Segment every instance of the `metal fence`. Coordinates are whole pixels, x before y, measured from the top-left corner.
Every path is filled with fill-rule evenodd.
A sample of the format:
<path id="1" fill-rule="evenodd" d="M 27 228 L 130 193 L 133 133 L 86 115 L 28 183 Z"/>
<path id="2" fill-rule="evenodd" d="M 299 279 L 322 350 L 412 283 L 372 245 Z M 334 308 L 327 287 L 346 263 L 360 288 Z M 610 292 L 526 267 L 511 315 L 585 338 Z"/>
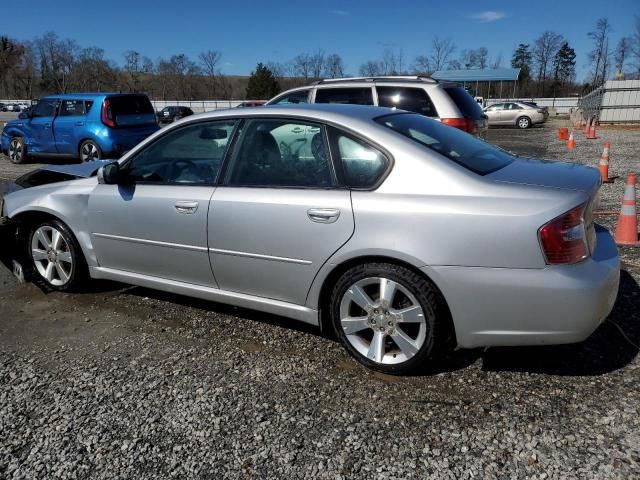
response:
<path id="1" fill-rule="evenodd" d="M 625 123 L 640 122 L 640 80 L 608 80 L 605 84 L 586 95 L 581 98 L 578 107 L 583 113 L 585 118 L 590 118 L 594 116 L 602 123 Z"/>

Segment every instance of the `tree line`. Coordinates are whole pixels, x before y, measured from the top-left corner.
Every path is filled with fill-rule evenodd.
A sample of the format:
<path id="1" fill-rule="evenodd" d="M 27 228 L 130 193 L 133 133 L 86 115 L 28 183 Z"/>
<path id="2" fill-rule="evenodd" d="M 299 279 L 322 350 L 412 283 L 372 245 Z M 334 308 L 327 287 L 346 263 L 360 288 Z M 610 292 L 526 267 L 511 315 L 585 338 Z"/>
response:
<path id="1" fill-rule="evenodd" d="M 135 50 L 123 51 L 120 64 L 106 57 L 104 50 L 98 47 L 82 47 L 73 40 L 61 38 L 52 31 L 32 40 L 20 42 L 0 35 L 0 98 L 38 98 L 47 94 L 77 91 L 104 91 L 143 92 L 158 100 L 184 100 L 266 98 L 267 94 L 306 84 L 321 78 L 336 78 L 350 75 L 339 53 L 327 53 L 322 50 L 300 54 L 286 62 L 265 61 L 259 64 L 250 77 L 221 74 L 221 52 L 214 49 L 202 50 L 195 59 L 181 53 L 154 60 Z M 519 43 L 508 62 L 499 54 L 493 55 L 483 46 L 460 49 L 451 38 L 432 37 L 428 51 L 411 59 L 406 58 L 402 49 L 385 49 L 378 58 L 367 60 L 354 72 L 364 76 L 414 74 L 429 75 L 438 70 L 481 69 L 509 66 L 521 69 L 516 96 L 561 96 L 579 93 L 599 85 L 609 78 L 640 78 L 640 17 L 636 17 L 634 32 L 622 37 L 614 46 L 610 42 L 612 27 L 607 18 L 601 18 L 587 34 L 593 48 L 588 52 L 589 75 L 582 83 L 576 79 L 576 52 L 562 34 L 546 30 L 532 41 Z M 489 94 L 496 96 L 495 88 Z"/>

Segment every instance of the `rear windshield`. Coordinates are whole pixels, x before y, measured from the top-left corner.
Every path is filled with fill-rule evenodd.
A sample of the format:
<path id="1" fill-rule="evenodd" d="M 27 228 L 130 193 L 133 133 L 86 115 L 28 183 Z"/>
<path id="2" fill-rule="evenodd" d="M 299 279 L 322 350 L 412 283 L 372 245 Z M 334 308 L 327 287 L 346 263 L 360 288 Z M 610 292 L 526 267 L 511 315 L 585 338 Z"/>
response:
<path id="1" fill-rule="evenodd" d="M 464 117 L 475 120 L 479 120 L 483 118 L 483 113 L 481 108 L 472 96 L 462 87 L 445 87 L 444 89 L 448 94 L 462 113 Z"/>
<path id="2" fill-rule="evenodd" d="M 126 95 L 122 96 L 116 96 L 110 98 L 112 114 L 116 116 L 127 115 L 154 114 L 154 111 L 151 103 L 146 95 Z"/>
<path id="3" fill-rule="evenodd" d="M 466 168 L 480 175 L 484 175 L 500 169 L 512 162 L 514 158 L 507 153 L 467 133 L 455 128 L 413 113 L 399 113 L 377 117 L 375 121 L 391 129 L 444 156 Z"/>

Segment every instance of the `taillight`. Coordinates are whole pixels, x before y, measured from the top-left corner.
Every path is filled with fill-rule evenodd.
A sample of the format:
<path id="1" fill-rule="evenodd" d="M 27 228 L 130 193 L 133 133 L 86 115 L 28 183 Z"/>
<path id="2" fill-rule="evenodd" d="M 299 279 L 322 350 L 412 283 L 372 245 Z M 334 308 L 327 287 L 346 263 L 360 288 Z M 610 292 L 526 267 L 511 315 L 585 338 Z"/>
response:
<path id="1" fill-rule="evenodd" d="M 101 120 L 103 124 L 109 127 L 114 128 L 116 127 L 116 123 L 113 117 L 112 112 L 111 103 L 109 99 L 105 99 L 102 106 L 101 116 Z"/>
<path id="2" fill-rule="evenodd" d="M 586 258 L 589 252 L 588 248 L 583 215 L 585 206 L 582 205 L 571 210 L 542 226 L 538 232 L 540 241 L 547 264 L 569 264 L 576 263 Z"/>
<path id="3" fill-rule="evenodd" d="M 477 125 L 475 120 L 464 118 L 441 118 L 441 123 L 454 127 L 473 134 L 477 134 Z"/>

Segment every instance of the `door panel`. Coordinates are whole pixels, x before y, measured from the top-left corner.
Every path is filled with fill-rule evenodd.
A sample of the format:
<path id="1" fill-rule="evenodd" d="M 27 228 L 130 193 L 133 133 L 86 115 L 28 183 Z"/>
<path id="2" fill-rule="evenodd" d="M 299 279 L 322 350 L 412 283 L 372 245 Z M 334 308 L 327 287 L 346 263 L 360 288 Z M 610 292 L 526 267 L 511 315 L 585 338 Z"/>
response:
<path id="1" fill-rule="evenodd" d="M 54 134 L 58 153 L 77 155 L 79 154 L 78 150 L 80 138 L 85 125 L 85 102 L 81 100 L 63 100 L 60 105 L 59 112 L 53 123 Z"/>
<path id="2" fill-rule="evenodd" d="M 216 286 L 207 252 L 207 237 L 206 226 L 209 203 L 215 187 L 207 186 L 165 185 L 109 185 L 99 184 L 89 197 L 89 221 L 92 243 L 100 266 L 201 285 Z"/>
<path id="3" fill-rule="evenodd" d="M 270 298 L 304 305 L 308 290 L 318 270 L 329 257 L 350 238 L 354 229 L 350 192 L 345 190 L 321 190 L 226 187 L 218 187 L 213 196 L 208 221 L 210 255 L 216 278 L 222 289 Z"/>
<path id="4" fill-rule="evenodd" d="M 58 101 L 50 99 L 43 99 L 37 105 L 34 110 L 34 115 L 29 122 L 29 127 L 31 131 L 31 138 L 26 140 L 29 142 L 28 149 L 33 153 L 57 153 L 55 142 L 53 127 L 53 122 L 57 111 Z"/>

